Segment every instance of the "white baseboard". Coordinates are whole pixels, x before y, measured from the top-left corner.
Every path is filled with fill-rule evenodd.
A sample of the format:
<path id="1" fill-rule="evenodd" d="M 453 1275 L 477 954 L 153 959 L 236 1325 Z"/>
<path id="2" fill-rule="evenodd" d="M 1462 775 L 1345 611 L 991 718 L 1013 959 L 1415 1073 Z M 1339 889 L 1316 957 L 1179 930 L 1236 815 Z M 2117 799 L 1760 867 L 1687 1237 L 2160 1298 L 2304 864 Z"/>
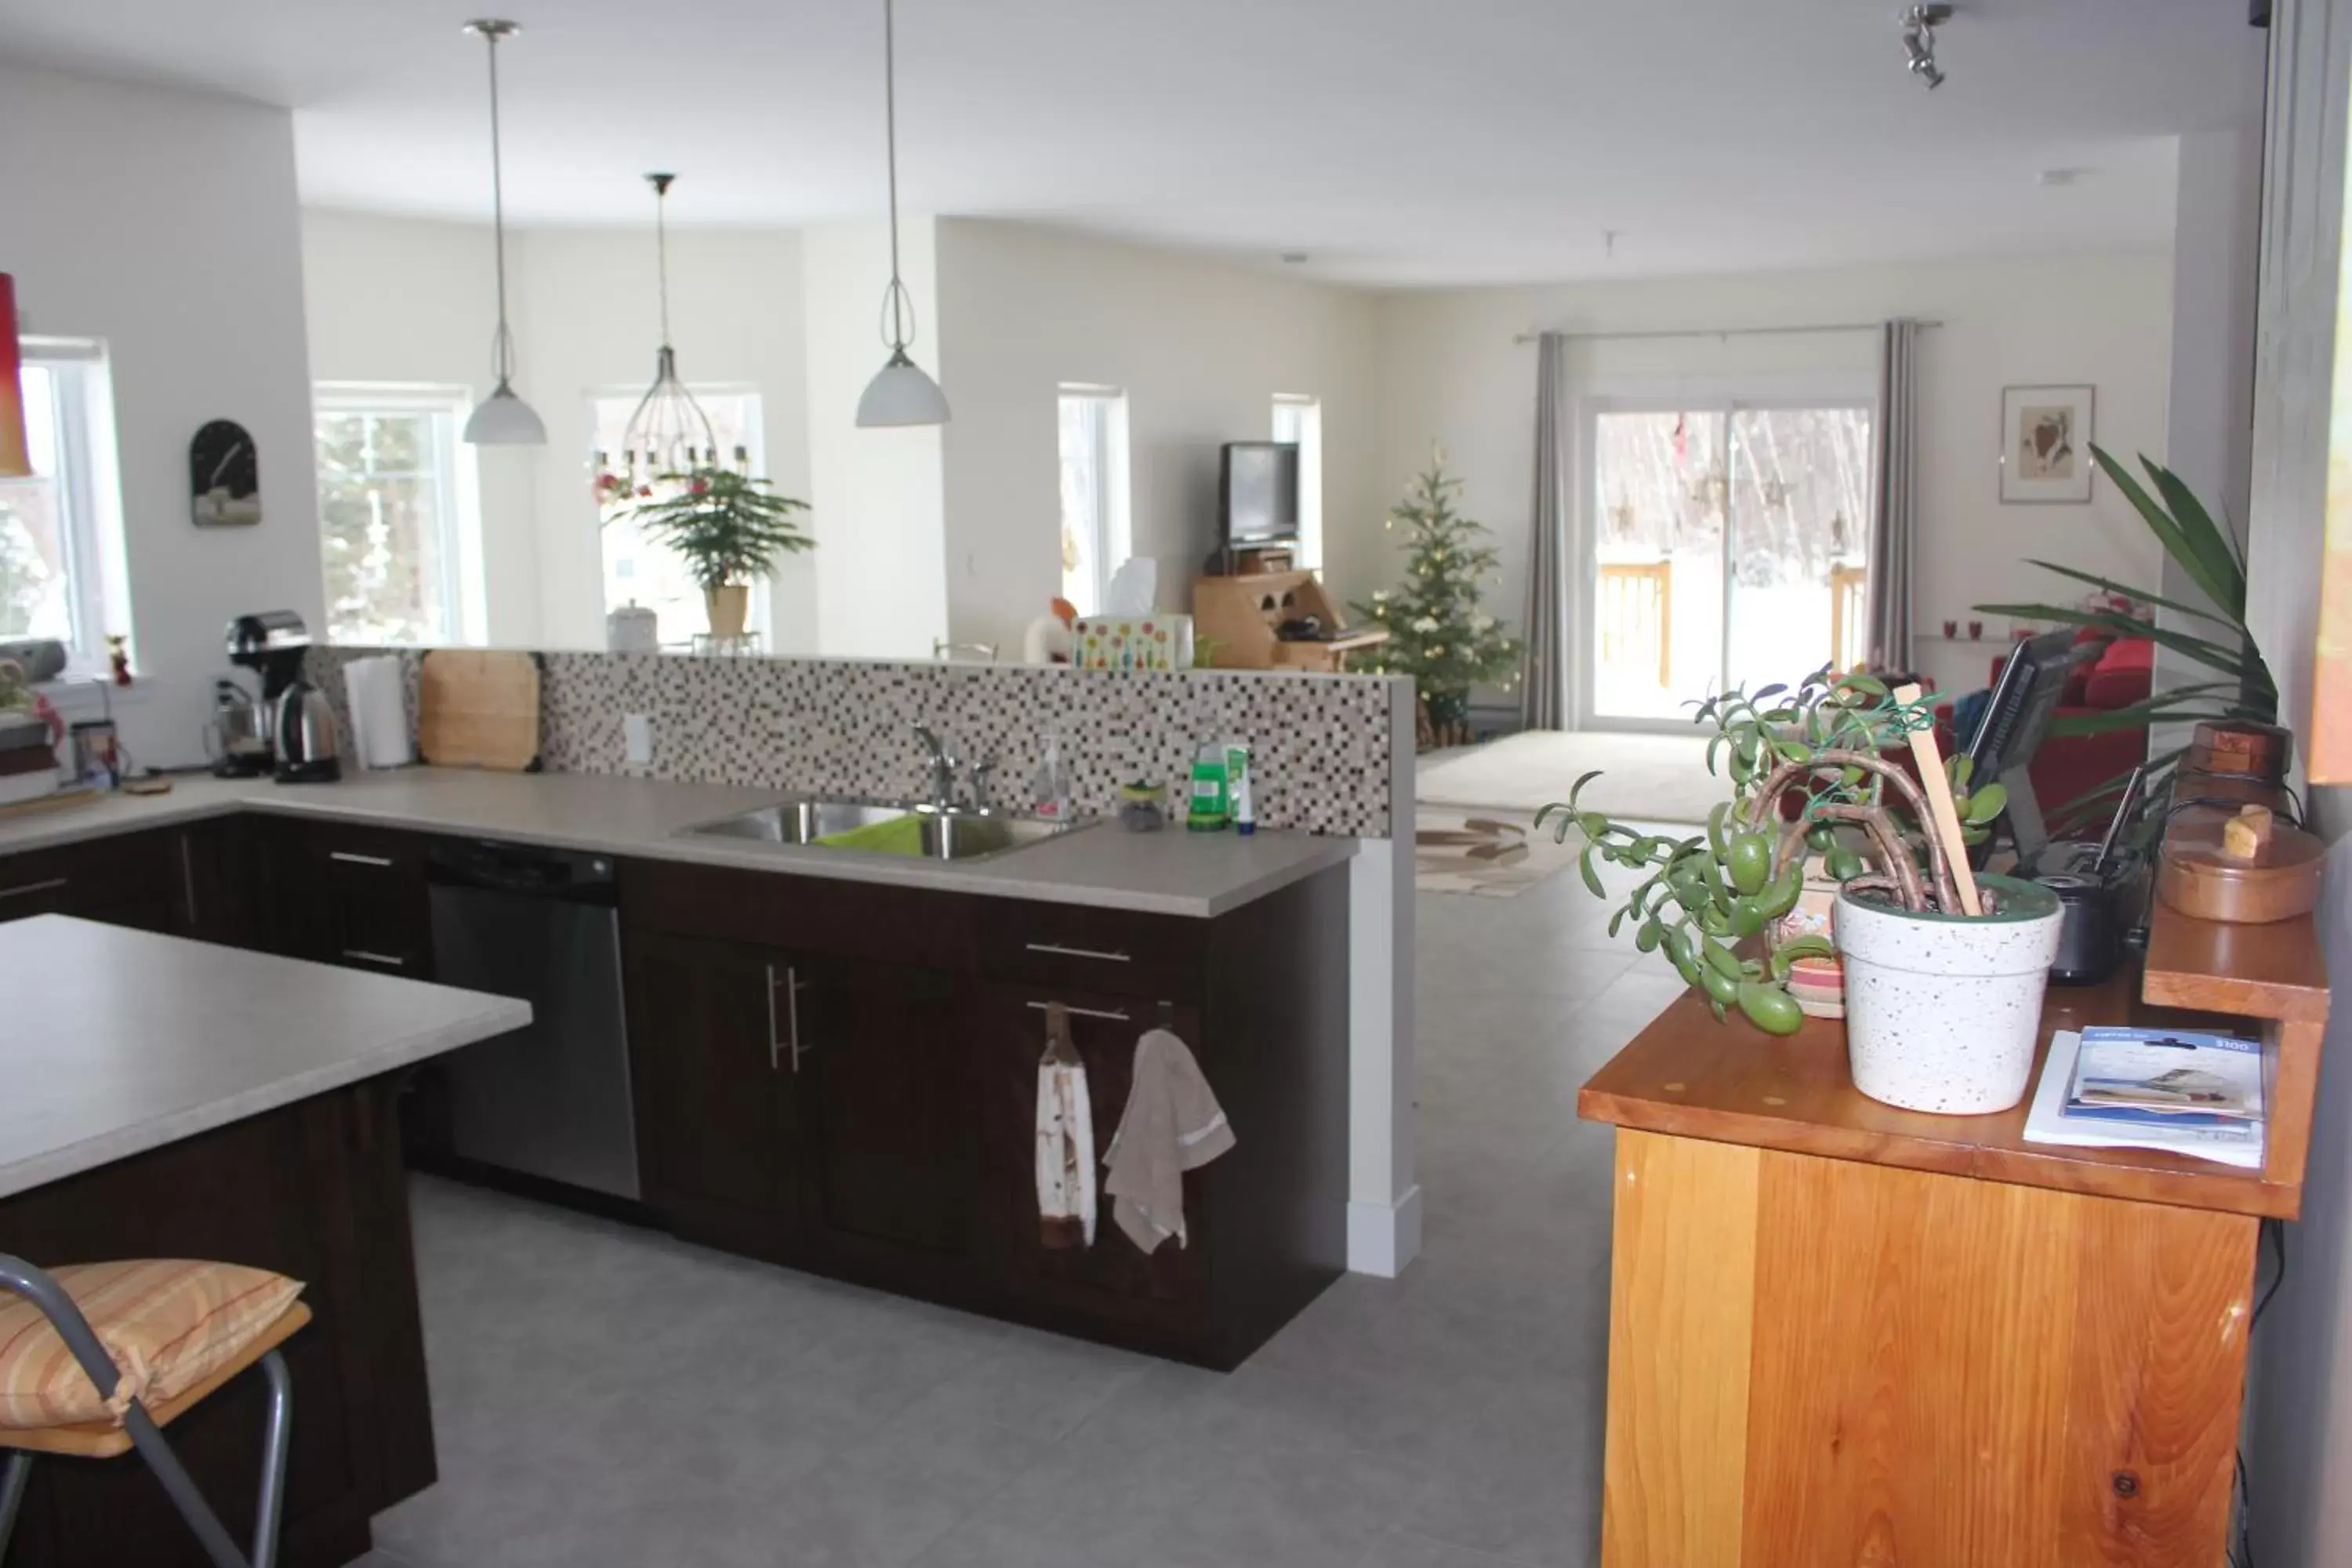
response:
<path id="1" fill-rule="evenodd" d="M 1350 1271 L 1385 1278 L 1396 1278 L 1418 1254 L 1422 1242 L 1422 1192 L 1417 1184 L 1392 1205 L 1357 1201 L 1349 1205 L 1348 1266 Z"/>

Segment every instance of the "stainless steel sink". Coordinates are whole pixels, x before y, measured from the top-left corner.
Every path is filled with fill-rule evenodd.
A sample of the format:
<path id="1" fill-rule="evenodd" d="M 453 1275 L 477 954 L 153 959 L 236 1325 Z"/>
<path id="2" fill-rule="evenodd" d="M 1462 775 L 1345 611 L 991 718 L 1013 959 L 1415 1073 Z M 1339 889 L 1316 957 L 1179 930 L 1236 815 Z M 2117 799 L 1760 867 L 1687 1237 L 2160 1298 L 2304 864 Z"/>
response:
<path id="1" fill-rule="evenodd" d="M 1066 833 L 1087 824 L 895 805 L 804 798 L 765 807 L 682 830 L 682 836 L 820 847 L 852 853 L 882 853 L 951 861 L 973 859 L 1015 850 Z M 918 831 L 899 847 L 879 849 L 823 844 L 831 836 L 912 816 L 919 819 Z"/>

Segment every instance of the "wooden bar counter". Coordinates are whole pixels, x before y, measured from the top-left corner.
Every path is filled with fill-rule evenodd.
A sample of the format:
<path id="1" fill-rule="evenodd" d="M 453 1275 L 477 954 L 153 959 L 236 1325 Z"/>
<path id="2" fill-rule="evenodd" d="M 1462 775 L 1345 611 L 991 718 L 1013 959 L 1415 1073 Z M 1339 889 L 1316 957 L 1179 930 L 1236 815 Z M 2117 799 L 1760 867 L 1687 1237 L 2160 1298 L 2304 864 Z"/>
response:
<path id="1" fill-rule="evenodd" d="M 1852 1087 L 1843 1024 L 1815 1020 L 1780 1040 L 1738 1021 L 1719 1025 L 1696 994 L 1680 998 L 1582 1088 L 1580 1115 L 1618 1126 L 1602 1555 L 1604 1568 L 2058 1568 L 2217 1564 L 2223 1561 L 2261 1220 L 2298 1214 L 2327 1002 L 2326 973 L 2310 921 L 2238 928 L 2189 921 L 2158 906 L 2144 973 L 2089 989 L 2051 988 L 2042 1022 L 2044 1059 L 2053 1030 L 2131 1021 L 2197 1026 L 2263 1037 L 2269 1110 L 2265 1168 L 2257 1173 L 2164 1153 L 2025 1143 L 2026 1102 L 1996 1116 L 1947 1117 L 1900 1110 Z"/>

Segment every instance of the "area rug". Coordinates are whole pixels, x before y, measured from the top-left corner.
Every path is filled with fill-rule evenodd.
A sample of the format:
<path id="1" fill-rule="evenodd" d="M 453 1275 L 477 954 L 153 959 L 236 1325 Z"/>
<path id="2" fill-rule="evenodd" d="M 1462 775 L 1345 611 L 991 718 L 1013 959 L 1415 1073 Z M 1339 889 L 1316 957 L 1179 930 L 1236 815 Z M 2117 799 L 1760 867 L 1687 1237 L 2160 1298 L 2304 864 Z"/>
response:
<path id="1" fill-rule="evenodd" d="M 1498 898 L 1514 898 L 1572 864 L 1585 843 L 1580 833 L 1571 829 L 1565 844 L 1556 843 L 1550 825 L 1537 829 L 1526 818 L 1507 819 L 1497 816 L 1423 810 L 1417 814 L 1415 842 L 1415 887 L 1419 892 Z"/>
<path id="2" fill-rule="evenodd" d="M 1532 814 L 1549 803 L 1564 801 L 1578 776 L 1598 769 L 1601 775 L 1587 787 L 1580 804 L 1620 818 L 1638 817 L 1676 824 L 1703 823 L 1713 805 L 1728 797 L 1728 782 L 1705 771 L 1705 739 L 1682 735 L 1547 731 L 1519 732 L 1472 749 L 1433 754 L 1422 759 L 1415 795 L 1421 804 Z"/>

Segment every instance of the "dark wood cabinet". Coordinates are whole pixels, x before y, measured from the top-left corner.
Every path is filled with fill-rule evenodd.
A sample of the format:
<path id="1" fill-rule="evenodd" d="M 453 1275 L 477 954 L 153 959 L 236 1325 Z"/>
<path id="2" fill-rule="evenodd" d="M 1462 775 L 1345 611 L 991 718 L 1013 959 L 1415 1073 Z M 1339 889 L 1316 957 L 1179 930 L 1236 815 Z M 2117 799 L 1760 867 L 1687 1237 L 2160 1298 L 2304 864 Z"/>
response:
<path id="1" fill-rule="evenodd" d="M 54 912 L 163 932 L 176 932 L 184 929 L 183 893 L 184 879 L 178 849 L 181 829 L 159 829 L 96 839 L 0 858 L 0 921 Z"/>
<path id="2" fill-rule="evenodd" d="M 272 902 L 267 921 L 268 946 L 288 955 L 419 979 L 432 978 L 431 918 L 425 868 L 425 836 L 394 830 L 292 820 L 265 820 L 254 824 L 262 833 Z"/>

